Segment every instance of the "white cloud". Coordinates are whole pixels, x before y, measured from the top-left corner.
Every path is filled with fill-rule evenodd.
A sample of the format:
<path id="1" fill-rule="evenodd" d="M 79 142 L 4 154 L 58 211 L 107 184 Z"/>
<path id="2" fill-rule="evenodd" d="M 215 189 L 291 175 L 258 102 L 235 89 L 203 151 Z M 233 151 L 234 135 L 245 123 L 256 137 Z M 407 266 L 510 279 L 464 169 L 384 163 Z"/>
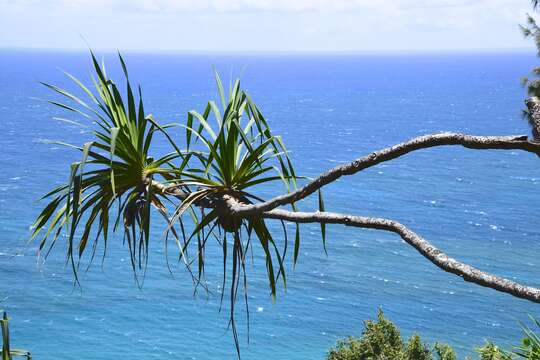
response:
<path id="1" fill-rule="evenodd" d="M 56 11 L 61 10 L 86 12 L 115 10 L 116 11 L 163 12 L 215 12 L 219 13 L 234 12 L 312 12 L 357 11 L 369 9 L 408 9 L 458 7 L 463 7 L 485 2 L 487 0 L 50 0 L 45 2 L 38 0 L 0 0 L 0 7 L 5 8 L 20 9 L 41 8 Z M 503 0 L 502 2 L 515 4 L 515 0 Z"/>
<path id="2" fill-rule="evenodd" d="M 84 47 L 80 33 L 94 46 L 108 48 L 190 49 L 195 50 L 350 50 L 468 48 L 483 47 L 513 47 L 525 45 L 516 28 L 531 6 L 527 0 L 137 0 L 0 0 L 0 23 L 4 25 L 0 35 L 0 46 Z"/>

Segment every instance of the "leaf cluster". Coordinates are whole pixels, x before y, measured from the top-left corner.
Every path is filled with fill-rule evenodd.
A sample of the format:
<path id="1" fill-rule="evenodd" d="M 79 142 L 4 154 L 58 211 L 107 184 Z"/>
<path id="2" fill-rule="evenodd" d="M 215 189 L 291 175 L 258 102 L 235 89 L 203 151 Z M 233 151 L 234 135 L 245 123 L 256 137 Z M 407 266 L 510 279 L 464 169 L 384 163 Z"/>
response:
<path id="1" fill-rule="evenodd" d="M 179 167 L 174 167 L 174 186 L 187 192 L 188 196 L 177 206 L 170 219 L 166 235 L 171 234 L 180 246 L 180 255 L 190 267 L 186 252 L 192 241 L 197 241 L 196 271 L 197 285 L 204 279 L 205 253 L 208 240 L 214 239 L 222 249 L 223 271 L 222 289 L 226 286 L 227 274 L 230 273 L 230 308 L 234 309 L 240 283 L 244 289 L 244 297 L 247 305 L 247 285 L 246 262 L 253 238 L 257 239 L 265 259 L 268 281 L 272 298 L 276 296 L 276 284 L 280 278 L 286 287 L 286 276 L 284 262 L 287 251 L 288 236 L 285 224 L 281 221 L 284 237 L 284 246 L 281 250 L 263 217 L 239 218 L 231 215 L 223 201 L 227 199 L 244 204 L 250 204 L 262 200 L 250 190 L 258 185 L 271 182 L 281 182 L 288 191 L 296 187 L 297 176 L 281 137 L 273 135 L 266 119 L 251 98 L 240 86 L 240 80 L 236 80 L 226 93 L 219 75 L 215 71 L 215 76 L 221 107 L 213 101 L 208 102 L 203 112 L 190 111 L 185 125 L 179 124 L 185 129 L 186 149 L 182 151 L 182 162 Z M 174 225 L 188 211 L 195 225 L 190 235 L 186 236 L 183 231 L 174 231 Z M 298 225 L 296 225 L 294 252 L 294 262 L 298 256 L 300 236 Z M 207 211 L 196 208 L 199 203 L 216 204 Z M 231 316 L 231 325 L 236 340 L 235 319 Z"/>
<path id="2" fill-rule="evenodd" d="M 180 155 L 175 151 L 156 159 L 149 155 L 150 147 L 156 132 L 163 132 L 166 127 L 158 125 L 151 116 L 145 114 L 141 89 L 137 90 L 138 100 L 130 82 L 124 59 L 120 58 L 126 82 L 126 93 L 123 97 L 117 84 L 107 77 L 105 66 L 99 63 L 92 52 L 92 63 L 96 75 L 93 79 L 94 91 L 92 91 L 70 73 L 65 73 L 87 97 L 87 101 L 66 90 L 50 84 L 43 84 L 61 96 L 66 102 L 48 101 L 90 123 L 94 140 L 79 146 L 59 142 L 55 143 L 81 151 L 81 159 L 72 164 L 67 183 L 55 188 L 43 197 L 49 201 L 33 224 L 32 240 L 42 233 L 38 247 L 47 256 L 65 229 L 68 247 L 67 259 L 71 264 L 77 281 L 78 262 L 91 243 L 91 259 L 93 259 L 100 239 L 104 242 L 103 258 L 105 257 L 111 224 L 113 232 L 122 227 L 125 241 L 128 245 L 133 269 L 141 269 L 146 262 L 150 231 L 150 209 L 152 205 L 164 215 L 165 209 L 160 194 L 154 192 L 151 186 L 147 186 L 156 175 L 166 176 L 171 171 L 164 167 Z M 81 229 L 82 233 L 77 233 L 76 229 Z M 75 121 L 69 122 L 84 125 Z"/>
<path id="3" fill-rule="evenodd" d="M 248 205 L 263 200 L 254 192 L 258 185 L 274 182 L 282 183 L 287 192 L 296 189 L 298 177 L 281 138 L 273 134 L 267 120 L 247 92 L 242 90 L 239 79 L 230 84 L 227 92 L 218 74 L 214 71 L 220 104 L 209 100 L 202 112 L 189 111 L 185 122 L 161 125 L 145 110 L 141 88 L 131 84 L 124 58 L 119 54 L 125 86 L 120 86 L 107 75 L 105 65 L 91 52 L 93 75 L 91 89 L 70 73 L 65 73 L 81 95 L 50 84 L 42 83 L 62 99 L 48 101 L 73 117 L 58 119 L 89 128 L 93 139 L 82 146 L 53 142 L 81 152 L 80 159 L 72 164 L 67 182 L 53 189 L 43 197 L 47 202 L 33 224 L 31 238 L 39 240 L 39 250 L 46 258 L 59 239 L 66 239 L 67 251 L 66 261 L 71 265 L 77 283 L 79 282 L 77 273 L 84 255 L 89 254 L 88 268 L 101 246 L 104 261 L 111 233 L 121 232 L 128 249 L 136 282 L 140 284 L 138 274 L 146 270 L 150 240 L 151 218 L 156 211 L 167 225 L 162 234 L 168 263 L 168 251 L 171 240 L 178 251 L 177 261 L 184 263 L 192 277 L 196 292 L 199 285 L 208 291 L 205 278 L 206 249 L 214 242 L 222 252 L 223 274 L 222 289 L 229 288 L 230 323 L 238 346 L 234 315 L 234 308 L 240 288 L 244 288 L 244 298 L 248 315 L 247 296 L 247 259 L 254 243 L 262 250 L 271 297 L 275 299 L 277 283 L 281 281 L 286 286 L 285 260 L 289 239 L 286 225 L 282 220 L 283 240 L 278 242 L 262 215 L 243 218 L 233 216 L 227 206 L 230 201 Z M 160 134 L 170 146 L 170 152 L 161 156 L 152 155 L 156 134 Z M 300 242 L 300 228 L 296 225 L 294 237 L 293 264 L 298 258 Z M 185 139 L 173 139 L 168 130 L 173 127 L 185 129 Z M 324 210 L 323 197 L 319 192 L 319 207 Z M 323 243 L 325 238 L 325 227 L 322 223 Z M 222 304 L 225 291 L 221 291 Z"/>
<path id="4" fill-rule="evenodd" d="M 361 338 L 350 337 L 337 342 L 336 346 L 331 349 L 327 355 L 327 360 L 384 360 L 388 359 L 405 360 L 456 360 L 457 356 L 452 347 L 444 343 L 437 342 L 430 348 L 427 344 L 423 343 L 419 335 L 413 334 L 406 343 L 402 340 L 399 330 L 395 324 L 384 316 L 383 312 L 379 309 L 376 321 L 370 320 L 365 322 Z M 514 347 L 510 350 L 505 350 L 489 341 L 482 346 L 475 349 L 479 360 L 516 360 L 520 359 L 531 360 L 540 360 L 540 336 L 530 327 L 519 323 L 524 335 L 519 345 Z M 540 329 L 540 321 L 530 316 L 531 321 L 536 329 Z M 469 356 L 465 360 L 472 360 Z"/>
<path id="5" fill-rule="evenodd" d="M 454 350 L 450 346 L 440 343 L 436 343 L 431 349 L 427 344 L 423 343 L 419 335 L 414 334 L 409 338 L 407 342 L 404 342 L 396 325 L 391 321 L 385 317 L 383 311 L 379 309 L 376 321 L 370 320 L 366 321 L 364 325 L 364 329 L 360 338 L 350 337 L 344 340 L 340 340 L 335 347 L 331 349 L 327 355 L 327 360 L 385 360 L 389 359 L 402 360 L 430 360 L 434 359 L 443 360 L 457 360 Z"/>
<path id="6" fill-rule="evenodd" d="M 523 332 L 524 336 L 521 341 L 520 345 L 516 346 L 511 352 L 516 358 L 520 358 L 530 360 L 540 360 L 540 336 L 532 329 L 524 324 L 519 324 Z M 532 322 L 537 331 L 540 330 L 540 323 L 535 317 L 529 316 Z"/>
<path id="7" fill-rule="evenodd" d="M 521 30 L 525 38 L 529 38 L 533 40 L 537 49 L 539 57 L 540 55 L 540 29 L 537 24 L 535 19 L 531 15 L 527 14 L 527 23 L 524 25 L 520 25 Z M 537 76 L 540 75 L 540 67 L 536 67 L 531 70 L 533 76 L 532 78 L 528 77 L 524 77 L 522 80 L 522 84 L 526 89 L 529 96 L 534 96 L 538 97 L 540 94 L 540 81 Z"/>

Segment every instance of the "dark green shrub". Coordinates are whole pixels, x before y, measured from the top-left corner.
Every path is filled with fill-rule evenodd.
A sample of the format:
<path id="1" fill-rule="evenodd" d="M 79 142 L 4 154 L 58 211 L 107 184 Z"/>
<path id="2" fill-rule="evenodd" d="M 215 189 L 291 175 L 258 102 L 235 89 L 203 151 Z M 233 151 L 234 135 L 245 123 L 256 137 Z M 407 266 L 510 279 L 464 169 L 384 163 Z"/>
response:
<path id="1" fill-rule="evenodd" d="M 476 351 L 479 355 L 481 360 L 509 360 L 513 358 L 496 345 L 494 343 L 487 341 L 485 345 L 476 349 Z"/>
<path id="2" fill-rule="evenodd" d="M 330 350 L 327 356 L 327 360 L 434 360 L 456 360 L 455 353 L 451 347 L 445 344 L 437 343 L 432 352 L 429 346 L 423 343 L 419 335 L 413 334 L 405 344 L 401 336 L 398 328 L 390 320 L 386 318 L 381 310 L 378 310 L 377 321 L 369 320 L 364 323 L 364 329 L 360 338 L 349 337 L 348 339 L 338 341 L 335 347 Z"/>
<path id="3" fill-rule="evenodd" d="M 365 324 L 365 328 L 360 343 L 362 351 L 361 353 L 368 358 L 398 358 L 402 350 L 403 346 L 401 336 L 399 330 L 391 321 L 384 317 L 382 310 L 379 310 L 377 316 L 377 321 L 368 320 Z"/>
<path id="4" fill-rule="evenodd" d="M 372 359 L 398 359 L 402 357 L 403 345 L 401 337 L 398 328 L 389 320 L 385 318 L 383 313 L 380 309 L 377 316 L 377 321 L 367 320 L 364 325 L 365 327 L 360 339 L 350 337 L 345 340 L 338 341 L 336 347 L 331 349 L 327 357 L 328 360 L 349 360 Z"/>
<path id="5" fill-rule="evenodd" d="M 447 344 L 444 343 L 436 342 L 434 346 L 433 351 L 437 358 L 441 360 L 457 360 L 457 356 L 455 352 L 452 347 Z"/>
<path id="6" fill-rule="evenodd" d="M 481 360 L 516 360 L 520 359 L 533 360 L 540 360 L 540 337 L 529 327 L 522 324 L 521 325 L 524 335 L 519 346 L 515 346 L 512 351 L 506 351 L 491 342 L 487 342 L 484 346 L 477 348 L 476 350 L 479 355 Z M 540 322 L 531 316 L 532 323 L 534 323 L 535 327 L 540 329 Z"/>
<path id="7" fill-rule="evenodd" d="M 432 358 L 430 349 L 424 344 L 422 342 L 419 335 L 413 334 L 410 338 L 404 350 L 405 353 L 403 358 L 409 360 L 415 359 L 422 360 L 431 360 Z"/>
<path id="8" fill-rule="evenodd" d="M 360 338 L 351 337 L 338 341 L 335 347 L 330 350 L 327 356 L 327 360 L 457 360 L 457 356 L 452 347 L 444 343 L 436 342 L 433 348 L 423 342 L 418 334 L 413 334 L 405 344 L 396 325 L 384 316 L 383 312 L 379 309 L 376 321 L 370 319 L 364 323 L 364 329 Z M 527 326 L 521 325 L 525 336 L 521 341 L 521 345 L 514 347 L 513 351 L 508 352 L 491 342 L 487 342 L 482 346 L 475 349 L 479 360 L 516 360 L 520 359 L 533 360 L 540 360 L 540 336 Z M 535 326 L 540 330 L 540 322 L 531 317 Z M 465 360 L 473 360 L 468 356 Z"/>

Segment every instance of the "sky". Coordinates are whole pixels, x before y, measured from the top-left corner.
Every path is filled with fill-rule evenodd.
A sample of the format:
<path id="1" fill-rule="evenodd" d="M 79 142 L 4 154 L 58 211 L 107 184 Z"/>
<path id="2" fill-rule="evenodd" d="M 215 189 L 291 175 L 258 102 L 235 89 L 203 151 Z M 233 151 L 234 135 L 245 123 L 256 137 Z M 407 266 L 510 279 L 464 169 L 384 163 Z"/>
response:
<path id="1" fill-rule="evenodd" d="M 0 47 L 46 48 L 57 49 L 84 49 L 90 46 L 97 50 L 130 50 L 216 52 L 362 52 L 395 51 L 434 51 L 484 49 L 510 49 L 531 47 L 531 42 L 523 39 L 517 25 L 525 22 L 525 14 L 532 11 L 530 0 L 0 0 Z"/>

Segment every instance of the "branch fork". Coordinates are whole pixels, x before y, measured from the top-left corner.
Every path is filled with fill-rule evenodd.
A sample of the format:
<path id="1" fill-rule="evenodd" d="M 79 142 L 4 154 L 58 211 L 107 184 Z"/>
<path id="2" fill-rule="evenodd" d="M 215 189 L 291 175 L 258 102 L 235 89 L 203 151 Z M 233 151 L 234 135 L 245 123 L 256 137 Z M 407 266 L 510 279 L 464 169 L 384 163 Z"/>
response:
<path id="1" fill-rule="evenodd" d="M 395 233 L 427 259 L 442 270 L 457 275 L 467 281 L 540 304 L 540 289 L 515 282 L 483 271 L 450 257 L 419 235 L 397 221 L 380 218 L 356 216 L 329 212 L 291 212 L 277 207 L 292 204 L 314 193 L 324 186 L 344 176 L 351 175 L 381 163 L 392 160 L 417 150 L 439 146 L 458 145 L 469 149 L 482 150 L 492 149 L 507 150 L 520 150 L 535 154 L 540 157 L 540 143 L 529 140 L 526 135 L 498 136 L 476 136 L 453 133 L 441 133 L 417 137 L 405 142 L 374 152 L 343 165 L 338 166 L 324 173 L 303 187 L 297 190 L 257 204 L 248 204 L 240 201 L 238 197 L 227 194 L 210 202 L 195 204 L 202 207 L 218 208 L 222 211 L 227 211 L 229 216 L 233 218 L 261 217 L 269 219 L 276 219 L 299 223 L 313 223 L 340 224 L 353 227 L 382 230 Z M 152 186 L 159 191 L 184 199 L 188 195 L 178 187 L 164 185 L 152 180 Z"/>

